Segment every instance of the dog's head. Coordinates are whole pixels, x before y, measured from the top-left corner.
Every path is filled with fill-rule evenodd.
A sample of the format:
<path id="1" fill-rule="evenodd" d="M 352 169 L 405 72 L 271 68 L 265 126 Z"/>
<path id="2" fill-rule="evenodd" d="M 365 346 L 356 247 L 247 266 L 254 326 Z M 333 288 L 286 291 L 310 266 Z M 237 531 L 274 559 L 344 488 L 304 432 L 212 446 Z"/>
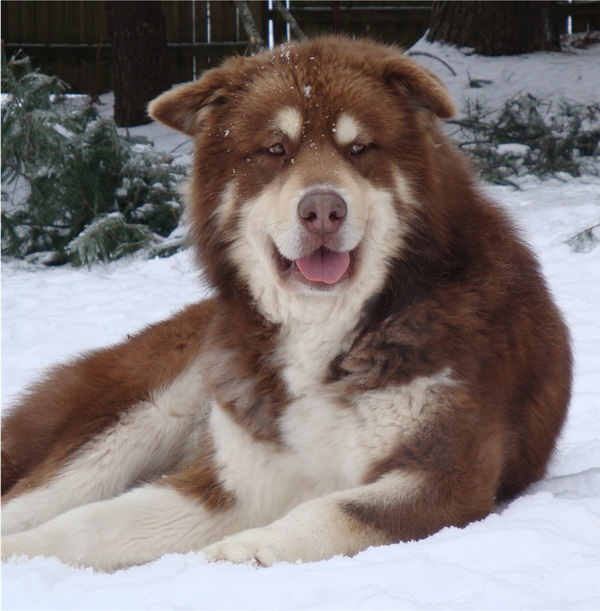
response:
<path id="1" fill-rule="evenodd" d="M 438 78 L 395 49 L 365 41 L 352 41 L 333 37 L 285 46 L 254 57 L 231 59 L 194 82 L 166 92 L 150 105 L 150 116 L 196 139 L 194 169 L 189 188 L 188 204 L 194 240 L 210 280 L 225 291 L 241 281 L 270 317 L 277 320 L 281 299 L 320 300 L 352 293 L 364 300 L 381 288 L 391 262 L 399 257 L 419 204 L 422 186 L 430 179 L 437 136 L 436 117 L 449 118 L 454 112 L 453 101 Z"/>

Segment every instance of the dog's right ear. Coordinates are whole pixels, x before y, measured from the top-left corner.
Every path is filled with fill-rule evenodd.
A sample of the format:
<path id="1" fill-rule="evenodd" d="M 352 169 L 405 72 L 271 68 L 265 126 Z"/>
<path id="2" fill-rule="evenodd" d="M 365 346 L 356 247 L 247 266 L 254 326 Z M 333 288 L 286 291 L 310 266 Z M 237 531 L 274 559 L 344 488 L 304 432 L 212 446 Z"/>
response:
<path id="1" fill-rule="evenodd" d="M 431 110 L 438 117 L 442 119 L 450 119 L 456 112 L 456 106 L 446 86 L 436 74 L 422 66 L 402 53 L 398 53 L 394 56 L 388 57 L 383 61 L 383 74 L 385 79 L 391 82 L 395 89 L 401 92 L 410 101 L 418 106 Z"/>
<path id="2" fill-rule="evenodd" d="M 226 82 L 225 70 L 218 68 L 209 71 L 198 80 L 178 86 L 162 94 L 148 105 L 148 114 L 155 120 L 193 137 L 197 135 L 202 127 L 203 111 L 226 93 L 223 88 Z"/>

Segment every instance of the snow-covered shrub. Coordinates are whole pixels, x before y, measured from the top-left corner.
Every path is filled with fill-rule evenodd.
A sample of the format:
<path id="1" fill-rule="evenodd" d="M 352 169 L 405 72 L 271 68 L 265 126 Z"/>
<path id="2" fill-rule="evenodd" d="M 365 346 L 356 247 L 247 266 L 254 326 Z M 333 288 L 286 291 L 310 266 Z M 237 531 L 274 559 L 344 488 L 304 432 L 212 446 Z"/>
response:
<path id="1" fill-rule="evenodd" d="M 457 135 L 459 146 L 470 153 L 481 170 L 484 179 L 498 184 L 514 184 L 514 178 L 529 172 L 543 178 L 565 172 L 573 176 L 590 173 L 600 174 L 598 159 L 600 154 L 600 104 L 587 105 L 564 103 L 557 106 L 540 100 L 531 95 L 522 95 L 510 99 L 498 110 L 490 110 L 477 103 L 467 105 L 465 118 L 453 121 L 459 128 Z"/>
<path id="2" fill-rule="evenodd" d="M 120 135 L 113 120 L 102 119 L 91 105 L 68 105 L 63 98 L 67 86 L 57 79 L 33 70 L 28 57 L 20 56 L 8 60 L 2 55 L 2 253 L 14 257 L 38 256 L 50 264 L 71 263 L 88 265 L 96 261 L 107 261 L 142 248 L 153 248 L 173 232 L 180 218 L 180 207 L 176 193 L 177 185 L 185 171 L 167 155 L 156 151 L 147 139 Z"/>

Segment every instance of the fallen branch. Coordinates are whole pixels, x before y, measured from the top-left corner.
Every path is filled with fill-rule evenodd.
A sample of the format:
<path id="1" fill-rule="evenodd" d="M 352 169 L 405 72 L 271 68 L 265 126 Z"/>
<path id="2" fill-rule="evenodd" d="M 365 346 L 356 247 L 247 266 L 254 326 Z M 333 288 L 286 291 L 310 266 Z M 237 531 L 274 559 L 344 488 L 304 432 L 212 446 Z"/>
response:
<path id="1" fill-rule="evenodd" d="M 257 29 L 251 12 L 248 5 L 247 1 L 243 0 L 234 0 L 245 31 L 249 40 L 249 49 L 252 54 L 260 52 L 267 49 L 267 45 Z"/>
<path id="2" fill-rule="evenodd" d="M 307 40 L 307 37 L 299 26 L 297 22 L 293 16 L 281 0 L 276 0 L 274 3 L 275 8 L 283 18 L 290 26 L 294 34 L 299 41 L 303 41 Z"/>
<path id="3" fill-rule="evenodd" d="M 453 68 L 446 62 L 440 58 L 435 55 L 428 52 L 418 51 L 409 51 L 407 54 L 410 56 L 426 56 L 435 59 L 440 62 L 449 69 L 453 76 L 456 76 L 457 74 Z"/>

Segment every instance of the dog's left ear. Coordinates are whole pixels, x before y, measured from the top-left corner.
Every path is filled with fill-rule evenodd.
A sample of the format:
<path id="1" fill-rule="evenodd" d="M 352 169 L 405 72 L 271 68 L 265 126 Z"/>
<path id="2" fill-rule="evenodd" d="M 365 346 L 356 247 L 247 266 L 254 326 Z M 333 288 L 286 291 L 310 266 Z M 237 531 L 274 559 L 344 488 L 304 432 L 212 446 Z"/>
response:
<path id="1" fill-rule="evenodd" d="M 390 82 L 417 105 L 430 109 L 441 119 L 449 119 L 456 113 L 456 107 L 449 91 L 438 76 L 401 53 L 394 57 L 385 59 L 383 69 L 384 78 Z"/>
<path id="2" fill-rule="evenodd" d="M 209 71 L 198 80 L 178 86 L 162 94 L 148 105 L 148 114 L 154 119 L 174 129 L 193 137 L 197 135 L 202 128 L 204 112 L 210 105 L 215 103 L 225 94 L 224 89 L 226 78 L 226 73 L 221 67 Z"/>

